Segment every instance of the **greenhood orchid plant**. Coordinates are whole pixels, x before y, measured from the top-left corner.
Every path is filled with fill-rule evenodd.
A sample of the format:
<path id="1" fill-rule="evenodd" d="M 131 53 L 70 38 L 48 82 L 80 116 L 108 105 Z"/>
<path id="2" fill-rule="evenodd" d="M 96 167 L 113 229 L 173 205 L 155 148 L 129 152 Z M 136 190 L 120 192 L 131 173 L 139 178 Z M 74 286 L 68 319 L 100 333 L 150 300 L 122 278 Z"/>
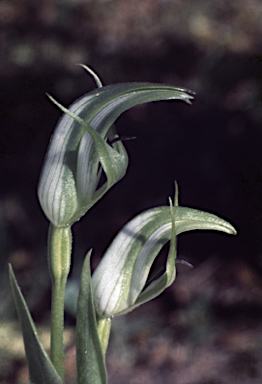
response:
<path id="1" fill-rule="evenodd" d="M 116 131 L 114 124 L 119 115 L 131 107 L 146 102 L 162 100 L 181 100 L 190 104 L 193 97 L 189 90 L 161 84 L 145 83 L 126 83 L 103 86 L 98 76 L 87 67 L 83 66 L 94 78 L 98 87 L 75 102 L 67 109 L 50 97 L 53 102 L 64 112 L 53 134 L 46 157 L 39 183 L 38 194 L 41 206 L 50 223 L 48 242 L 48 262 L 52 285 L 51 330 L 50 358 L 44 348 L 10 265 L 10 279 L 23 336 L 31 384 L 62 384 L 64 375 L 63 330 L 64 324 L 64 294 L 71 262 L 72 235 L 71 226 L 85 214 L 115 184 L 125 175 L 128 164 L 128 157 L 124 146 Z M 91 251 L 86 255 L 82 270 L 76 315 L 77 384 L 107 384 L 105 357 L 112 318 L 126 313 L 159 295 L 174 282 L 176 275 L 176 236 L 183 232 L 198 229 L 216 230 L 231 234 L 237 233 L 232 225 L 212 214 L 179 206 L 177 187 L 174 204 L 169 199 L 169 205 L 150 209 L 138 215 L 123 227 L 111 244 L 91 277 L 89 263 Z M 150 271 L 153 263 L 166 242 L 170 242 L 169 250 L 163 271 L 154 278 L 150 280 Z M 106 176 L 105 183 L 101 182 L 102 173 Z"/>

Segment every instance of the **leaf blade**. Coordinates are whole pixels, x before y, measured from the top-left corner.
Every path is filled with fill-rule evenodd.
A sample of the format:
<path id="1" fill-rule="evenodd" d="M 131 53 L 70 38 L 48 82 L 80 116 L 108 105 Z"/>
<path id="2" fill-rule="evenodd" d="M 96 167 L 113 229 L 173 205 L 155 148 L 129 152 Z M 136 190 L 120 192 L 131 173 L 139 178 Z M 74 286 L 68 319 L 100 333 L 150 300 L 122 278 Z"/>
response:
<path id="1" fill-rule="evenodd" d="M 91 282 L 90 267 L 89 263 L 91 254 L 90 250 L 85 259 L 82 271 L 80 287 L 78 299 L 77 312 L 76 335 L 77 363 L 78 384 L 107 384 L 107 377 L 103 353 L 97 330 L 97 324 L 95 311 L 93 302 Z"/>
<path id="2" fill-rule="evenodd" d="M 32 384 L 62 384 L 63 382 L 59 375 L 57 373 L 38 335 L 36 328 L 20 289 L 15 278 L 11 265 L 9 265 L 9 276 L 15 302 L 23 335 L 25 349 L 28 365 L 30 380 Z"/>

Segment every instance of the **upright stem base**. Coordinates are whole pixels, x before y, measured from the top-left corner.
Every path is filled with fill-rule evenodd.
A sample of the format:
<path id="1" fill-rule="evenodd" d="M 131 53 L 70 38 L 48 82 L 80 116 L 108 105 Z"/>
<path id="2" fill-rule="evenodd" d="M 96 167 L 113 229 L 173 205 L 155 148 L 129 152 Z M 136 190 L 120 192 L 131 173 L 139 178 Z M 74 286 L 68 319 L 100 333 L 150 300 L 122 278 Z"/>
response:
<path id="1" fill-rule="evenodd" d="M 58 228 L 50 225 L 48 242 L 49 248 L 48 257 L 49 265 L 49 269 L 52 281 L 52 292 L 51 315 L 51 340 L 50 353 L 52 362 L 59 375 L 60 375 L 63 380 L 64 372 L 64 353 L 63 342 L 64 320 L 64 301 L 65 287 L 70 267 L 71 258 L 72 238 L 71 227 L 66 227 Z"/>

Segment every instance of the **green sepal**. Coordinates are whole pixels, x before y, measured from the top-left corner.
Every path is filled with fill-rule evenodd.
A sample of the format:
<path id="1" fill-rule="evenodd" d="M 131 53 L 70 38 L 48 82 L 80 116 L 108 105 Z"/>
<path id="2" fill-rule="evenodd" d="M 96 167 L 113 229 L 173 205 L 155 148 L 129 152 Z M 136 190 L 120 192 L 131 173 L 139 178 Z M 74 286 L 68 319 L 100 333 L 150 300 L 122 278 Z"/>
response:
<path id="1" fill-rule="evenodd" d="M 30 379 L 31 384 L 62 384 L 63 382 L 59 375 L 57 373 L 43 345 L 36 328 L 23 296 L 15 278 L 11 265 L 9 265 L 9 276 L 18 315 L 22 331 L 26 356 L 27 360 Z"/>
<path id="2" fill-rule="evenodd" d="M 91 282 L 90 263 L 91 249 L 87 255 L 84 262 L 81 277 L 79 294 L 78 299 L 76 323 L 76 342 L 77 364 L 77 370 L 78 384 L 107 384 L 107 377 L 104 357 L 97 329 L 97 323 L 95 310 L 93 300 Z"/>

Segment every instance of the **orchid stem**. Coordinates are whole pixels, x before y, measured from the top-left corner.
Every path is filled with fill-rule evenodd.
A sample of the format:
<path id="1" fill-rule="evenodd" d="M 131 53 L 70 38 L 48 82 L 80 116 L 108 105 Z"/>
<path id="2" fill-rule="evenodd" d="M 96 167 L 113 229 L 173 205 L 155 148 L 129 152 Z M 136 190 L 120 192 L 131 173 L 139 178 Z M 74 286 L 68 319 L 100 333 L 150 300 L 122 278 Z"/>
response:
<path id="1" fill-rule="evenodd" d="M 64 375 L 64 347 L 63 342 L 64 320 L 64 304 L 65 286 L 70 268 L 72 241 L 71 229 L 69 226 L 60 228 L 56 227 L 51 224 L 49 230 L 48 245 L 48 255 L 49 267 L 52 283 L 51 321 L 51 331 L 50 350 L 51 360 L 60 377 L 63 379 Z"/>

